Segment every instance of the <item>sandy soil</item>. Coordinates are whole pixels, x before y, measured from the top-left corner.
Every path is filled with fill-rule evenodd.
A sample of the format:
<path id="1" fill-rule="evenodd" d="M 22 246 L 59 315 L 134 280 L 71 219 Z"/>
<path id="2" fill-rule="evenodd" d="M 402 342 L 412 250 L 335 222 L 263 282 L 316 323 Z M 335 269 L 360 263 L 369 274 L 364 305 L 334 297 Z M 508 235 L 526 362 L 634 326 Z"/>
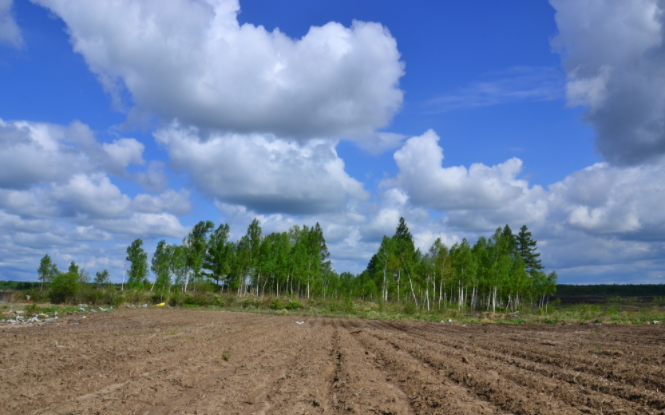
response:
<path id="1" fill-rule="evenodd" d="M 665 327 L 661 326 L 523 326 L 396 322 L 361 320 L 303 319 L 291 316 L 268 316 L 217 311 L 144 309 L 120 311 L 64 320 L 58 325 L 32 326 L 0 326 L 0 414 L 10 414 L 420 414 L 665 414 Z"/>

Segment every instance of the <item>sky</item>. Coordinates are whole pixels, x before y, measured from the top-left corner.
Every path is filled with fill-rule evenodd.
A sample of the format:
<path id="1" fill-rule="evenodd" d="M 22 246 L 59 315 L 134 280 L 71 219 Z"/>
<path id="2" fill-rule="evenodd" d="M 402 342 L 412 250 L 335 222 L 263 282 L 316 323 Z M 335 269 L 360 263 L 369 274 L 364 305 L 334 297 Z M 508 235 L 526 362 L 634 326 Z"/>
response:
<path id="1" fill-rule="evenodd" d="M 449 246 L 466 238 L 473 242 L 507 224 L 515 231 L 526 224 L 532 232 L 547 270 L 557 270 L 560 284 L 665 283 L 665 47 L 663 43 L 665 0 L 534 0 L 441 2 L 382 0 L 113 0 L 0 0 L 0 279 L 34 281 L 40 258 L 48 253 L 63 270 L 74 260 L 92 274 L 106 268 L 117 283 L 123 279 L 126 246 L 140 237 L 150 255 L 161 238 L 177 244 L 200 219 L 230 224 L 233 239 L 243 235 L 252 219 L 258 218 L 265 233 L 286 231 L 295 224 L 322 225 L 335 270 L 359 273 L 365 268 L 383 235 L 393 235 L 400 216 L 405 218 L 418 247 L 426 251 L 437 237 Z"/>

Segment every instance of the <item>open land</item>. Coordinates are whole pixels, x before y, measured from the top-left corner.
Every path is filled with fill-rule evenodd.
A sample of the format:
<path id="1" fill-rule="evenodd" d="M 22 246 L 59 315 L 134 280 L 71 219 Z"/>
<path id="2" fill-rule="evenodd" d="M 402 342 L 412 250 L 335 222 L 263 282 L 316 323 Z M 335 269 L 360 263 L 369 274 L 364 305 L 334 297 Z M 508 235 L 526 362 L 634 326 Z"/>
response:
<path id="1" fill-rule="evenodd" d="M 424 414 L 665 414 L 665 327 L 661 325 L 523 325 L 442 323 L 298 317 L 201 310 L 165 309 L 132 309 L 59 319 L 57 324 L 29 326 L 0 325 L 0 414 L 10 414 Z"/>

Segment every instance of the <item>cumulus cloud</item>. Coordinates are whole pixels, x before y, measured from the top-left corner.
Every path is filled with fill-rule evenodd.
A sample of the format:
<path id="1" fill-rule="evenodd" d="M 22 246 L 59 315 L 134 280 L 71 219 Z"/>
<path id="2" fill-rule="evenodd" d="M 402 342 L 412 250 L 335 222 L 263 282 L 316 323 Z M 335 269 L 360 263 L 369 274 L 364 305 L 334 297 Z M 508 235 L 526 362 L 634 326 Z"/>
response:
<path id="1" fill-rule="evenodd" d="M 403 94 L 397 84 L 404 71 L 395 40 L 383 26 L 376 23 L 354 22 L 349 29 L 335 22 L 312 28 L 300 39 L 292 39 L 277 29 L 269 33 L 261 26 L 238 23 L 239 4 L 237 0 L 191 0 L 149 1 L 125 0 L 110 2 L 35 0 L 62 18 L 68 27 L 74 49 L 81 54 L 108 91 L 118 98 L 124 89 L 130 92 L 138 113 L 152 113 L 167 120 L 178 119 L 182 124 L 240 133 L 268 133 L 287 138 L 340 137 L 371 137 L 375 129 L 386 126 L 401 105 Z"/>
<path id="2" fill-rule="evenodd" d="M 130 197 L 113 180 L 113 176 L 141 181 L 140 175 L 144 173 L 146 183 L 160 183 L 163 165 L 152 163 L 146 172 L 130 172 L 126 170 L 130 165 L 143 163 L 144 145 L 133 139 L 121 138 L 109 143 L 99 143 L 89 127 L 77 122 L 67 126 L 22 121 L 8 122 L 0 120 L 0 185 L 0 257 L 11 258 L 0 264 L 3 274 L 16 278 L 35 280 L 34 271 L 26 271 L 26 264 L 33 270 L 40 257 L 47 252 L 62 263 L 73 259 L 80 263 L 113 265 L 118 272 L 118 265 L 103 259 L 109 253 L 103 245 L 120 240 L 125 247 L 133 236 L 149 240 L 161 237 L 182 238 L 188 231 L 176 217 L 190 212 L 189 192 L 169 189 L 155 194 L 140 194 Z"/>
<path id="3" fill-rule="evenodd" d="M 140 184 L 147 192 L 157 193 L 165 191 L 169 186 L 169 179 L 165 170 L 166 164 L 160 161 L 151 161 L 148 165 L 146 172 L 141 171 L 133 173 L 132 176 L 133 180 Z"/>
<path id="4" fill-rule="evenodd" d="M 68 126 L 23 121 L 7 122 L 0 119 L 0 163 L 3 167 L 0 171 L 0 188 L 9 189 L 25 189 L 41 183 L 63 183 L 69 181 L 75 174 L 88 174 L 107 172 L 121 176 L 129 176 L 125 169 L 131 164 L 144 164 L 142 156 L 144 145 L 133 138 L 122 138 L 110 143 L 100 144 L 88 126 L 79 122 L 74 122 Z"/>
<path id="5" fill-rule="evenodd" d="M 144 164 L 145 162 L 142 157 L 145 146 L 134 139 L 122 138 L 109 143 L 103 143 L 102 145 L 103 149 L 109 156 L 114 163 L 124 168 L 131 164 Z"/>
<path id="6" fill-rule="evenodd" d="M 522 168 L 522 161 L 515 158 L 491 167 L 480 163 L 473 164 L 468 168 L 462 166 L 442 167 L 443 149 L 438 145 L 439 137 L 432 129 L 422 135 L 408 139 L 405 145 L 393 155 L 399 169 L 397 176 L 381 184 L 385 187 L 396 186 L 405 189 L 413 203 L 437 210 L 480 209 L 498 208 L 517 198 L 530 190 L 527 181 L 517 178 Z"/>
<path id="7" fill-rule="evenodd" d="M 4 43 L 19 48 L 23 46 L 23 40 L 18 26 L 15 21 L 14 17 L 12 15 L 12 6 L 13 0 L 0 0 L 0 44 Z"/>
<path id="8" fill-rule="evenodd" d="M 665 58 L 665 47 L 663 43 L 664 3 L 659 0 L 601 1 L 549 0 L 556 11 L 556 21 L 560 33 L 551 42 L 561 55 L 564 69 L 568 75 L 567 94 L 570 105 L 583 105 L 587 107 L 584 117 L 595 129 L 597 136 L 596 147 L 607 160 L 613 163 L 634 165 L 661 159 L 665 151 L 665 74 L 662 69 Z"/>
<path id="9" fill-rule="evenodd" d="M 628 167 L 615 167 L 602 162 L 588 168 L 571 174 L 562 181 L 550 186 L 552 194 L 552 203 L 565 214 L 565 221 L 569 226 L 596 235 L 613 235 L 621 239 L 640 240 L 657 240 L 665 242 L 665 212 L 662 208 L 665 183 L 657 178 L 665 177 L 665 165 L 647 165 Z"/>
<path id="10" fill-rule="evenodd" d="M 167 147 L 171 164 L 176 170 L 188 173 L 197 189 L 203 193 L 225 203 L 242 205 L 259 213 L 271 213 L 308 214 L 335 210 L 343 207 L 349 198 L 366 199 L 367 195 L 362 184 L 349 176 L 344 170 L 344 162 L 337 155 L 334 142 L 327 140 L 311 140 L 303 144 L 290 142 L 267 135 L 213 135 L 206 141 L 201 140 L 196 129 L 173 126 L 155 133 L 156 140 Z"/>
<path id="11" fill-rule="evenodd" d="M 599 163 L 571 174 L 564 179 L 544 189 L 518 177 L 523 163 L 515 158 L 491 167 L 480 164 L 448 168 L 442 167 L 443 151 L 433 130 L 421 136 L 411 138 L 394 154 L 399 170 L 396 176 L 382 181 L 382 202 L 363 228 L 366 235 L 390 235 L 398 217 L 405 216 L 413 228 L 414 237 L 422 249 L 426 249 L 436 235 L 444 235 L 444 240 L 455 241 L 467 236 L 471 241 L 508 223 L 514 229 L 526 223 L 538 240 L 546 265 L 562 271 L 569 278 L 584 276 L 585 280 L 567 280 L 571 282 L 594 282 L 590 278 L 602 268 L 604 275 L 613 275 L 617 282 L 629 282 L 637 272 L 645 275 L 640 282 L 657 281 L 657 272 L 664 264 L 661 258 L 665 248 L 665 215 L 662 208 L 665 185 L 659 178 L 665 177 L 665 164 L 647 164 L 636 166 L 619 166 L 607 163 Z M 442 219 L 435 221 L 427 209 L 440 213 Z"/>

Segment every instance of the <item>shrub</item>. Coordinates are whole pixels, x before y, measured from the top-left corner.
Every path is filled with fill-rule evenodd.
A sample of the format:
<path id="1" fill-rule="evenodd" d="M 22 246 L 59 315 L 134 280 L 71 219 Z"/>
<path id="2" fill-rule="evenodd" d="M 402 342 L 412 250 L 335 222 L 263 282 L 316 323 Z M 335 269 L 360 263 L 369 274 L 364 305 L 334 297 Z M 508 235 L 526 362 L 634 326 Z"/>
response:
<path id="1" fill-rule="evenodd" d="M 53 278 L 49 295 L 50 299 L 52 303 L 63 303 L 74 298 L 79 288 L 79 277 L 77 272 L 67 272 L 65 273 L 60 273 Z"/>
<path id="2" fill-rule="evenodd" d="M 180 292 L 181 291 L 177 291 L 171 295 L 168 300 L 168 304 L 174 307 L 178 306 L 182 304 L 182 296 Z"/>
<path id="3" fill-rule="evenodd" d="M 259 308 L 260 304 L 260 301 L 252 298 L 248 298 L 243 301 L 242 300 L 241 307 L 246 308 Z"/>
<path id="4" fill-rule="evenodd" d="M 354 304 L 352 299 L 350 298 L 352 297 L 347 297 L 344 302 L 343 305 L 343 311 L 351 313 L 354 312 Z"/>
<path id="5" fill-rule="evenodd" d="M 276 300 L 271 301 L 269 307 L 274 310 L 280 310 L 285 308 L 285 307 L 279 299 L 274 299 Z"/>
<path id="6" fill-rule="evenodd" d="M 417 312 L 417 308 L 415 304 L 411 302 L 409 302 L 404 306 L 403 311 L 406 314 L 414 314 Z"/>
<path id="7" fill-rule="evenodd" d="M 290 300 L 285 306 L 285 307 L 287 310 L 291 310 L 302 309 L 303 307 L 303 305 L 299 302 L 295 300 Z"/>

